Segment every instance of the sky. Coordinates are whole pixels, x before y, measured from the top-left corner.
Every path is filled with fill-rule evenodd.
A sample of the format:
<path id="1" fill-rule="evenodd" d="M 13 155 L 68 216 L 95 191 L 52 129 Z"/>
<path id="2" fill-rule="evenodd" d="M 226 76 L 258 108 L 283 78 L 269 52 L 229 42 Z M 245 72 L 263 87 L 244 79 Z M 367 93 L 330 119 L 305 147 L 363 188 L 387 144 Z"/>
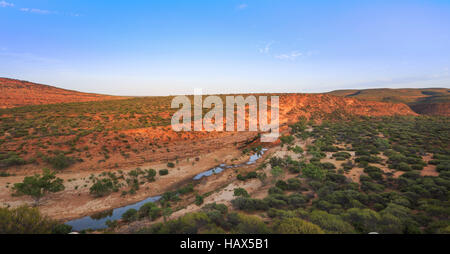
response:
<path id="1" fill-rule="evenodd" d="M 206 93 L 297 92 L 301 93 L 324 92 L 338 89 L 420 87 L 450 87 L 450 0 L 406 1 L 354 1 L 318 0 L 314 1 L 274 0 L 188 0 L 117 1 L 95 0 L 0 0 L 0 77 L 15 78 L 79 91 L 118 95 L 134 95 L 141 96 L 191 94 L 200 87 Z"/>

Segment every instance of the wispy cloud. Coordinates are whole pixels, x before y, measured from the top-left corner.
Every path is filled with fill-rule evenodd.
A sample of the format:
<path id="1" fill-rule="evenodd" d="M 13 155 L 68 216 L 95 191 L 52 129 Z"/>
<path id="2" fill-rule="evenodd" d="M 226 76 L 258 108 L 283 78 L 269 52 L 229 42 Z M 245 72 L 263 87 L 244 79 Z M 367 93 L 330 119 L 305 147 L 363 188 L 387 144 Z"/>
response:
<path id="1" fill-rule="evenodd" d="M 288 53 L 286 53 L 274 55 L 275 58 L 281 60 L 286 60 L 293 61 L 301 57 L 303 58 L 305 57 L 309 57 L 315 55 L 319 53 L 318 51 L 312 50 L 305 52 L 301 52 L 297 50 L 295 50 Z"/>
<path id="2" fill-rule="evenodd" d="M 1 0 L 3 1 L 0 1 L 0 7 L 5 7 L 3 8 L 10 7 L 14 7 L 14 4 L 13 3 L 9 3 L 5 1 Z"/>
<path id="3" fill-rule="evenodd" d="M 33 13 L 46 15 L 47 14 L 52 14 L 52 13 L 56 14 L 56 12 L 51 12 L 53 11 L 39 9 L 33 8 L 20 8 L 20 11 L 24 12 L 28 12 Z"/>
<path id="4" fill-rule="evenodd" d="M 249 7 L 248 6 L 248 5 L 244 3 L 239 5 L 236 7 L 238 10 L 243 10 Z"/>
<path id="5" fill-rule="evenodd" d="M 306 58 L 320 53 L 316 50 L 302 51 L 296 49 L 289 52 L 284 52 L 280 51 L 273 47 L 275 43 L 276 42 L 272 41 L 270 42 L 262 42 L 262 43 L 258 45 L 258 50 L 260 54 L 263 54 L 278 60 L 291 61 L 297 60 L 299 58 Z"/>
<path id="6" fill-rule="evenodd" d="M 22 12 L 37 14 L 45 15 L 52 14 L 66 15 L 69 16 L 78 17 L 82 15 L 75 13 L 60 13 L 62 12 L 48 10 L 36 8 L 31 8 L 16 6 L 15 4 L 7 2 L 3 0 L 1 0 L 0 3 L 0 7 L 11 7 Z"/>
<path id="7" fill-rule="evenodd" d="M 269 54 L 270 50 L 271 50 L 271 46 L 272 46 L 274 42 L 268 42 L 270 43 L 266 43 L 263 47 L 259 47 L 259 52 L 263 54 Z"/>
<path id="8" fill-rule="evenodd" d="M 302 52 L 296 51 L 292 51 L 292 52 L 284 54 L 275 55 L 274 57 L 281 60 L 291 60 L 291 61 L 296 59 L 304 55 Z"/>

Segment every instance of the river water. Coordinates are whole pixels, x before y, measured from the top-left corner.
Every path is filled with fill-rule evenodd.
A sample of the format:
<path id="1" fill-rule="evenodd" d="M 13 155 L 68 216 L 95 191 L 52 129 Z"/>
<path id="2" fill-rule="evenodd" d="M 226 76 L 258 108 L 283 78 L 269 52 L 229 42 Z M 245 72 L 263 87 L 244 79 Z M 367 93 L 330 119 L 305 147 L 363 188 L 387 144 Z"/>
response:
<path id="1" fill-rule="evenodd" d="M 64 224 L 72 226 L 72 231 L 80 231 L 88 229 L 98 230 L 107 228 L 106 224 L 105 224 L 107 220 L 111 220 L 111 221 L 120 219 L 125 212 L 130 209 L 134 209 L 139 210 L 140 207 L 149 202 L 155 202 L 159 200 L 162 196 L 154 196 L 133 204 L 122 207 L 116 208 L 103 213 L 102 212 L 103 216 L 93 216 L 87 216 L 82 218 L 69 221 Z M 193 179 L 198 180 L 210 176 L 214 174 L 218 174 L 229 168 L 235 168 L 256 163 L 257 160 L 261 158 L 265 151 L 269 150 L 263 147 L 262 150 L 250 156 L 248 161 L 242 164 L 232 165 L 220 164 L 220 165 L 196 175 Z"/>

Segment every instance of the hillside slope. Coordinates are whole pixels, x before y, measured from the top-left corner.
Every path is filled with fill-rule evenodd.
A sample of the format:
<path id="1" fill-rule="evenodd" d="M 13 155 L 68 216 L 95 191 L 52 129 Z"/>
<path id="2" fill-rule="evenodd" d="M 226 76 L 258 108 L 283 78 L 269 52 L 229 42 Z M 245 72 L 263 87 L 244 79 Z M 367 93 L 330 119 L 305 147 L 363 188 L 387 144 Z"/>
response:
<path id="1" fill-rule="evenodd" d="M 445 88 L 435 88 L 413 89 L 394 89 L 383 88 L 379 89 L 351 90 L 339 90 L 333 91 L 328 94 L 350 98 L 355 98 L 363 100 L 374 101 L 400 103 L 404 103 L 411 107 L 416 112 L 420 114 L 433 115 L 439 115 L 450 116 L 450 90 Z"/>
<path id="2" fill-rule="evenodd" d="M 176 109 L 171 109 L 170 104 L 173 97 L 144 97 L 98 102 L 86 102 L 0 109 L 0 154 L 5 151 L 3 164 L 8 165 L 19 160 L 17 156 L 31 163 L 36 160 L 40 163 L 46 164 L 45 156 L 52 156 L 56 151 L 65 152 L 67 156 L 77 158 L 73 170 L 93 168 L 97 169 L 112 168 L 116 165 L 125 166 L 137 166 L 142 162 L 180 159 L 193 155 L 206 153 L 226 146 L 240 146 L 254 139 L 259 134 L 255 132 L 174 132 L 171 127 L 171 118 Z M 319 121 L 323 119 L 347 119 L 357 116 L 373 116 L 418 115 L 404 104 L 397 104 L 366 101 L 323 94 L 277 94 L 280 98 L 280 124 L 285 128 L 287 124 L 297 122 L 300 116 Z M 35 164 L 27 164 L 25 168 L 34 169 Z"/>
<path id="3" fill-rule="evenodd" d="M 364 101 L 353 98 L 345 98 L 324 94 L 292 94 L 281 96 L 280 101 L 280 122 L 287 122 L 296 121 L 301 116 L 308 118 L 320 119 L 332 117 L 333 118 L 347 118 L 353 116 L 372 116 L 376 117 L 381 116 L 406 115 L 415 115 L 417 114 L 406 105 L 401 103 L 397 103 L 370 101 Z"/>
<path id="4" fill-rule="evenodd" d="M 96 101 L 121 99 L 125 97 L 112 96 L 96 94 L 85 93 L 63 89 L 51 86 L 12 79 L 4 78 L 0 78 L 0 108 L 8 108 L 32 105 L 52 104 L 61 103 L 77 102 Z"/>

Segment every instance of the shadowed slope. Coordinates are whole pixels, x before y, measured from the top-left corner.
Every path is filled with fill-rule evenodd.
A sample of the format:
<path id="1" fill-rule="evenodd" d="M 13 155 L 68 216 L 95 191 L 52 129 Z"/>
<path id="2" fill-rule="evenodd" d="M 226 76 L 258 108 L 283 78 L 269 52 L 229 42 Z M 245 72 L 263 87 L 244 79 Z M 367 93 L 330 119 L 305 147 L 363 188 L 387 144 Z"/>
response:
<path id="1" fill-rule="evenodd" d="M 338 90 L 327 93 L 333 95 L 370 101 L 375 101 L 399 103 L 404 103 L 411 107 L 416 112 L 420 114 L 433 115 L 439 115 L 450 116 L 450 90 L 445 88 L 435 88 L 413 89 L 394 89 L 383 88 L 379 89 L 351 90 Z"/>

